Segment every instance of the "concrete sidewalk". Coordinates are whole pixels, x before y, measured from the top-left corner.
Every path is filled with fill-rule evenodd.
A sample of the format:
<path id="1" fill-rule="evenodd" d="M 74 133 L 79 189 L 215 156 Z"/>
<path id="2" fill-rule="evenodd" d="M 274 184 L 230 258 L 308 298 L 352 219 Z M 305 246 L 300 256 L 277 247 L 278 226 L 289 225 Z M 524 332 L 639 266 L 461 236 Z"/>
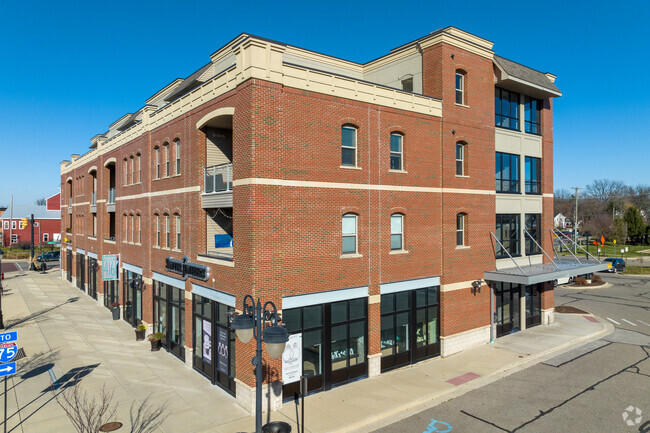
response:
<path id="1" fill-rule="evenodd" d="M 58 276 L 56 270 L 43 274 L 31 272 L 12 273 L 4 283 L 8 293 L 2 300 L 6 326 L 19 333 L 19 346 L 24 347 L 28 357 L 19 362 L 19 373 L 9 380 L 9 413 L 8 432 L 66 432 L 74 430 L 48 388 L 51 384 L 50 370 L 58 380 L 81 368 L 87 373 L 81 380 L 82 389 L 98 393 L 103 385 L 114 392 L 114 401 L 119 402 L 117 419 L 126 425 L 118 431 L 128 431 L 129 408 L 132 402 L 139 402 L 148 397 L 154 406 L 166 405 L 168 415 L 160 432 L 254 432 L 254 417 L 244 411 L 233 398 L 168 353 L 150 352 L 148 342 L 135 342 L 133 328 L 122 321 L 113 321 L 109 311 Z M 305 399 L 305 432 L 333 432 L 370 431 L 399 420 L 585 343 L 599 338 L 613 331 L 612 325 L 589 316 L 556 314 L 556 324 L 541 326 L 498 339 L 496 343 L 465 351 L 445 359 L 438 358 L 310 396 Z M 297 433 L 300 407 L 290 401 L 280 410 L 270 414 L 270 419 L 288 422 Z M 269 421 L 269 415 L 264 413 L 264 422 Z"/>

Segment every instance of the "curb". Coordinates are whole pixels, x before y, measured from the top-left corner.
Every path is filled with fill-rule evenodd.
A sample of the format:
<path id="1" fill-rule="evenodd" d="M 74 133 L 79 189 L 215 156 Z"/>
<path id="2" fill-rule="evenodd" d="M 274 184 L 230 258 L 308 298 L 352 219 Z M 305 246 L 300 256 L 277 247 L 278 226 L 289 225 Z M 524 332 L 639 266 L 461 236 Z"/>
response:
<path id="1" fill-rule="evenodd" d="M 489 374 L 458 388 L 440 392 L 433 395 L 424 396 L 383 413 L 354 423 L 332 432 L 338 433 L 361 432 L 379 429 L 388 426 L 383 422 L 388 418 L 392 418 L 390 424 L 395 423 L 419 412 L 425 410 L 474 390 L 480 388 L 507 376 L 530 367 L 559 354 L 599 339 L 614 332 L 615 328 L 612 324 L 595 315 L 589 314 L 597 319 L 602 326 L 600 330 L 539 353 L 528 358 L 510 364 Z M 370 426 L 370 430 L 365 429 Z"/>

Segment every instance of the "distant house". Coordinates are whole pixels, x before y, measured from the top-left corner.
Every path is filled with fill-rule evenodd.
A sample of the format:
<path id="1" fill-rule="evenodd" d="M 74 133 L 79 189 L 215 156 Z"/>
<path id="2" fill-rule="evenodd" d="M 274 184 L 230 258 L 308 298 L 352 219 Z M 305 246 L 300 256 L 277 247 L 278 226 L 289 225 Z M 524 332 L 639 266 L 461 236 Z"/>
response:
<path id="1" fill-rule="evenodd" d="M 564 229 L 566 228 L 568 223 L 570 223 L 567 219 L 562 213 L 559 213 L 554 216 L 554 227 L 557 229 Z"/>
<path id="2" fill-rule="evenodd" d="M 46 244 L 51 241 L 60 242 L 61 232 L 61 214 L 60 210 L 48 210 L 47 206 L 27 205 L 17 205 L 13 207 L 13 219 L 12 213 L 8 208 L 0 217 L 0 230 L 2 246 L 17 246 L 25 244 L 31 244 L 31 225 L 23 225 L 23 218 L 30 218 L 33 213 L 35 224 L 34 229 L 35 245 Z M 60 201 L 59 193 L 53 197 Z"/>

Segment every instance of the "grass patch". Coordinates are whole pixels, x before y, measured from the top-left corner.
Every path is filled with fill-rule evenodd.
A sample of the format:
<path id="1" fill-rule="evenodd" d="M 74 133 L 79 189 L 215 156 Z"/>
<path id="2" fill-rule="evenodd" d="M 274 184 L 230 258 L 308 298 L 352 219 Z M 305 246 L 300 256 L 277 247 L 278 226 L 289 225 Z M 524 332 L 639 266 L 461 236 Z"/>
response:
<path id="1" fill-rule="evenodd" d="M 626 266 L 626 271 L 621 273 L 623 274 L 640 275 L 650 275 L 650 267 L 634 266 Z"/>
<path id="2" fill-rule="evenodd" d="M 554 311 L 558 313 L 577 314 L 589 314 L 589 313 L 585 311 L 572 306 L 568 306 L 562 305 L 560 306 L 555 306 L 555 307 Z"/>

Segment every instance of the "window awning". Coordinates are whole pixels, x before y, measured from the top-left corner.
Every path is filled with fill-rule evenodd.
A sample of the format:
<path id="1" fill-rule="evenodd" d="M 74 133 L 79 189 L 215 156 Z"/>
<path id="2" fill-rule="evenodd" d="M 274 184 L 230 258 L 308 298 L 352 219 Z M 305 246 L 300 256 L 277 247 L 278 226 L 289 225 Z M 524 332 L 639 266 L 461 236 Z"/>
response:
<path id="1" fill-rule="evenodd" d="M 505 282 L 517 284 L 529 285 L 557 280 L 563 278 L 573 277 L 592 273 L 607 270 L 609 266 L 608 263 L 602 263 L 595 260 L 581 260 L 580 262 L 574 261 L 556 261 L 555 264 L 548 263 L 516 267 L 484 272 L 484 279 L 488 281 Z"/>

